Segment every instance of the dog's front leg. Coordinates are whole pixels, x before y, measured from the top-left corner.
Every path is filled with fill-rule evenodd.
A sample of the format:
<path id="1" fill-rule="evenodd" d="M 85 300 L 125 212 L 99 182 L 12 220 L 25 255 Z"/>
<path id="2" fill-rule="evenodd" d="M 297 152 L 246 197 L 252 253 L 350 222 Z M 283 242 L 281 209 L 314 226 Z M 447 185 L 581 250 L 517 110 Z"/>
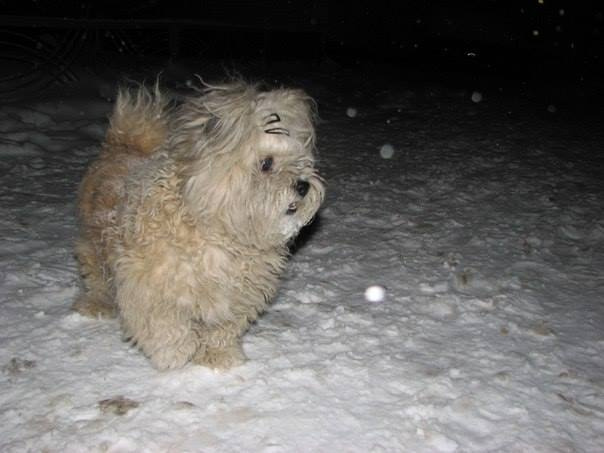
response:
<path id="1" fill-rule="evenodd" d="M 192 358 L 199 346 L 199 338 L 193 328 L 193 322 L 190 310 L 186 305 L 178 304 L 179 294 L 169 277 L 169 273 L 153 272 L 141 272 L 137 274 L 127 266 L 121 266 L 116 275 L 116 298 L 119 308 L 121 322 L 125 337 L 129 338 L 135 342 L 150 359 L 155 368 L 162 370 L 182 367 Z"/>

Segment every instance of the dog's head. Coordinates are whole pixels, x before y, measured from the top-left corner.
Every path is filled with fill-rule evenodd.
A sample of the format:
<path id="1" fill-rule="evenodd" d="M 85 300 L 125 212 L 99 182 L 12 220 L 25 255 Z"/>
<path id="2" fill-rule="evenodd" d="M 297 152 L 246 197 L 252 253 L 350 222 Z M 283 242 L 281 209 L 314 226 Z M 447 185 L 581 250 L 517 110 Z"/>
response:
<path id="1" fill-rule="evenodd" d="M 226 85 L 208 87 L 200 97 L 188 100 L 182 107 L 171 145 L 176 150 L 184 180 L 183 194 L 189 210 L 207 225 L 221 229 L 238 241 L 262 248 L 283 245 L 313 218 L 324 197 L 324 184 L 315 169 L 314 148 L 313 101 L 301 90 L 281 89 L 263 92 L 255 86 L 238 82 Z"/>

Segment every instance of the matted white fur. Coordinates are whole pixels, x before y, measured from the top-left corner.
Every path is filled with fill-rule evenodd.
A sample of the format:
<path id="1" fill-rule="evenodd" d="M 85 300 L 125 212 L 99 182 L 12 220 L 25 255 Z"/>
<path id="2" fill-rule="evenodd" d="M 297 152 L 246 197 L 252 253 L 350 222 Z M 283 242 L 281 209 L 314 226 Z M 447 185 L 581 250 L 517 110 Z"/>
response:
<path id="1" fill-rule="evenodd" d="M 119 316 L 124 336 L 137 344 L 159 370 L 180 367 L 190 361 L 216 368 L 228 368 L 244 361 L 239 339 L 273 297 L 288 254 L 287 243 L 313 218 L 324 197 L 324 186 L 314 167 L 313 101 L 301 90 L 281 89 L 263 92 L 256 85 L 237 82 L 207 87 L 197 96 L 186 100 L 179 106 L 170 106 L 158 88 L 120 91 L 100 157 L 90 167 L 81 185 L 79 207 L 82 232 L 76 248 L 85 287 L 73 308 L 90 316 Z"/>

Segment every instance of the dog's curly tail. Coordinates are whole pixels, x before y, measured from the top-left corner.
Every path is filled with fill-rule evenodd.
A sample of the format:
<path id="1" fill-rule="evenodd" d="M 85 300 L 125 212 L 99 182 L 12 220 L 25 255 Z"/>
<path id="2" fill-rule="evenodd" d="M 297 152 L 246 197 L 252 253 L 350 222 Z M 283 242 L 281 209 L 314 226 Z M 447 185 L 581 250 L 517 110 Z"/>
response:
<path id="1" fill-rule="evenodd" d="M 169 124 L 167 111 L 169 102 L 160 91 L 158 84 L 152 89 L 141 86 L 136 89 L 121 88 L 118 93 L 114 109 L 110 119 L 110 123 L 106 136 L 104 150 L 106 154 L 131 154 L 143 156 L 151 154 L 166 140 Z"/>

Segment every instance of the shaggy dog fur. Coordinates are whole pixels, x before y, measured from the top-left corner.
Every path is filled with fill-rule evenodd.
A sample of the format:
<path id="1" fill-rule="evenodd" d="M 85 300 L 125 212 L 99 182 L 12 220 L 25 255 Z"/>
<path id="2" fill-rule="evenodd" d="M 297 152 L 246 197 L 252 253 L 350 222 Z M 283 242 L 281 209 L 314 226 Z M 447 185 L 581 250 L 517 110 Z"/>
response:
<path id="1" fill-rule="evenodd" d="M 300 90 L 281 89 L 261 93 L 257 86 L 235 82 L 217 86 L 208 86 L 199 94 L 174 107 L 166 100 L 158 88 L 120 91 L 100 156 L 89 169 L 81 185 L 79 204 L 81 232 L 76 250 L 85 287 L 73 307 L 85 316 L 119 316 L 125 338 L 138 345 L 158 370 L 180 367 L 190 361 L 223 370 L 243 362 L 240 337 L 273 297 L 288 254 L 287 243 L 312 219 L 323 199 L 324 186 L 314 167 L 313 101 Z"/>

